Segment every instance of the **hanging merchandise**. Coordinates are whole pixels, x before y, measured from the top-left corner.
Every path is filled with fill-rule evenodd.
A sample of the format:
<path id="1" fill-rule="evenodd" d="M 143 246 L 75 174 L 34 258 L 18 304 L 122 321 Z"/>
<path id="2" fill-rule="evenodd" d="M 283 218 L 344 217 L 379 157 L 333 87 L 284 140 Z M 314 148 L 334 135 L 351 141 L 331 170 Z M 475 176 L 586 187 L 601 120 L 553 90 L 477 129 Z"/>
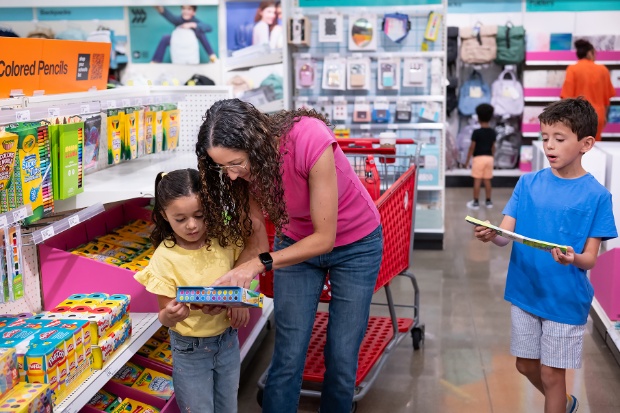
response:
<path id="1" fill-rule="evenodd" d="M 376 15 L 372 14 L 362 14 L 364 15 L 350 16 L 349 19 L 349 50 L 354 51 L 375 51 L 377 47 L 376 22 Z"/>
<path id="2" fill-rule="evenodd" d="M 180 126 L 180 112 L 176 104 L 168 104 L 163 114 L 163 149 L 171 151 L 178 147 Z"/>
<path id="3" fill-rule="evenodd" d="M 317 69 L 315 61 L 311 59 L 308 54 L 308 57 L 298 58 L 295 62 L 296 84 L 296 88 L 299 89 L 310 88 L 314 86 L 315 77 L 316 69 Z"/>
<path id="4" fill-rule="evenodd" d="M 318 26 L 319 24 L 318 38 L 319 42 L 328 43 L 341 43 L 343 40 L 343 16 L 340 14 L 332 12 L 320 13 L 318 16 Z"/>
<path id="5" fill-rule="evenodd" d="M 96 167 L 98 159 L 102 118 L 99 114 L 84 120 L 84 158 L 83 162 L 85 172 Z"/>
<path id="6" fill-rule="evenodd" d="M 146 154 L 145 137 L 146 131 L 144 115 L 145 111 L 143 106 L 137 106 L 135 108 L 138 125 L 137 133 L 138 143 L 138 157 L 144 156 Z"/>
<path id="7" fill-rule="evenodd" d="M 83 192 L 83 168 L 82 164 L 83 160 L 83 133 L 84 123 L 80 122 L 78 123 L 70 123 L 58 125 L 58 139 L 56 152 L 59 156 L 53 160 L 52 172 L 57 172 L 58 186 L 54 185 L 55 199 L 66 199 Z"/>
<path id="8" fill-rule="evenodd" d="M 497 35 L 496 39 L 497 45 L 497 55 L 495 61 L 498 65 L 519 64 L 525 60 L 525 30 L 523 26 L 514 26 L 511 22 L 507 22 L 505 26 L 499 26 L 497 30 Z"/>
<path id="9" fill-rule="evenodd" d="M 497 26 L 493 25 L 487 25 L 483 26 L 481 23 L 477 23 L 473 28 L 460 28 L 461 46 L 461 59 L 463 63 L 474 64 L 480 64 L 492 62 L 496 58 L 497 52 L 497 45 L 496 40 L 497 30 Z"/>
<path id="10" fill-rule="evenodd" d="M 382 29 L 388 38 L 394 42 L 399 43 L 406 37 L 411 29 L 411 21 L 409 20 L 409 16 L 399 13 L 391 13 L 389 14 L 385 14 L 382 24 Z"/>
<path id="11" fill-rule="evenodd" d="M 447 50 L 446 59 L 448 67 L 455 67 L 458 55 L 458 45 L 459 27 L 455 26 L 447 27 Z"/>
<path id="12" fill-rule="evenodd" d="M 346 90 L 346 58 L 341 57 L 337 54 L 334 55 L 329 55 L 324 60 L 323 71 L 322 88 L 332 90 Z"/>
<path id="13" fill-rule="evenodd" d="M 371 120 L 371 115 L 370 104 L 366 102 L 365 98 L 356 98 L 353 109 L 353 122 L 362 123 L 369 123 Z"/>
<path id="14" fill-rule="evenodd" d="M 13 225 L 4 230 L 5 252 L 7 265 L 8 301 L 13 301 L 21 299 L 24 295 L 23 270 L 21 231 L 20 225 Z"/>
<path id="15" fill-rule="evenodd" d="M 337 96 L 334 98 L 333 111 L 333 121 L 340 121 L 344 122 L 348 121 L 348 108 L 347 101 L 341 96 Z"/>
<path id="16" fill-rule="evenodd" d="M 466 82 L 464 82 L 459 91 L 459 97 L 458 108 L 460 113 L 464 116 L 472 116 L 475 112 L 476 108 L 479 104 L 491 102 L 491 94 L 489 86 L 484 81 L 480 73 L 474 70 Z"/>
<path id="17" fill-rule="evenodd" d="M 125 129 L 123 122 L 124 118 L 124 113 L 122 110 L 114 109 L 109 109 L 107 115 L 108 152 L 108 165 L 115 165 L 120 163 L 122 154 L 122 142 L 124 141 Z"/>
<path id="18" fill-rule="evenodd" d="M 426 102 L 422 104 L 422 105 L 418 114 L 419 118 L 426 120 L 429 120 L 433 122 L 438 122 L 441 116 L 441 105 L 437 102 Z"/>
<path id="19" fill-rule="evenodd" d="M 44 122 L 37 128 L 39 159 L 40 157 L 42 179 L 41 188 L 43 207 L 43 215 L 48 216 L 54 212 L 54 201 L 52 181 L 53 181 L 52 172 L 52 154 L 50 137 L 49 132 L 49 126 L 47 122 Z"/>
<path id="20" fill-rule="evenodd" d="M 397 101 L 396 105 L 395 120 L 398 122 L 411 122 L 412 116 L 412 110 L 410 102 L 404 99 Z"/>
<path id="21" fill-rule="evenodd" d="M 415 58 L 406 58 L 403 62 L 403 87 L 418 87 L 425 88 L 427 87 L 428 71 L 427 59 Z"/>
<path id="22" fill-rule="evenodd" d="M 424 34 L 424 39 L 433 42 L 437 40 L 441 24 L 442 16 L 440 13 L 435 12 L 431 12 L 428 17 L 427 24 Z"/>
<path id="23" fill-rule="evenodd" d="M 389 57 L 382 57 L 378 59 L 378 83 L 377 88 L 381 90 L 388 89 L 399 89 L 399 78 L 400 70 L 399 66 L 400 60 Z"/>
<path id="24" fill-rule="evenodd" d="M 377 98 L 374 103 L 372 113 L 372 121 L 376 123 L 388 123 L 390 120 L 390 116 L 389 105 L 388 101 L 384 98 Z"/>
<path id="25" fill-rule="evenodd" d="M 370 89 L 370 71 L 371 63 L 369 58 L 365 58 L 360 55 L 355 55 L 347 59 L 347 70 L 348 74 L 347 79 L 348 82 L 347 89 L 352 90 L 366 90 Z"/>
<path id="26" fill-rule="evenodd" d="M 123 109 L 125 113 L 123 116 L 124 118 L 123 123 L 125 128 L 123 136 L 124 137 L 122 145 L 122 159 L 127 160 L 136 159 L 138 154 L 137 149 L 137 141 L 138 125 L 137 114 L 133 107 L 127 107 Z"/>
<path id="27" fill-rule="evenodd" d="M 325 117 L 328 121 L 332 118 L 332 105 L 329 100 L 329 98 L 324 96 L 321 96 L 317 98 L 317 103 L 315 109 L 318 113 Z"/>
<path id="28" fill-rule="evenodd" d="M 454 109 L 458 108 L 458 98 L 456 93 L 458 86 L 458 78 L 454 76 L 448 76 L 448 83 L 446 87 L 446 116 L 450 116 Z"/>
<path id="29" fill-rule="evenodd" d="M 14 172 L 15 162 L 17 154 L 17 144 L 19 138 L 17 134 L 4 131 L 0 131 L 0 213 L 4 213 L 10 211 L 8 189 L 13 187 L 12 185 Z"/>
<path id="30" fill-rule="evenodd" d="M 518 81 L 516 78 L 516 74 L 513 70 L 505 69 L 492 84 L 492 95 L 491 104 L 494 108 L 494 113 L 499 116 L 519 116 L 523 113 L 524 107 L 524 97 L 522 85 Z M 508 75 L 508 79 L 504 78 Z"/>
<path id="31" fill-rule="evenodd" d="M 283 99 L 283 77 L 276 73 L 272 73 L 262 80 L 259 86 L 264 87 L 270 87 L 273 91 L 273 100 L 278 100 Z"/>
<path id="32" fill-rule="evenodd" d="M 290 18 L 289 17 L 288 26 L 288 43 L 290 44 L 302 46 L 309 46 L 310 44 L 311 29 L 310 22 L 309 18 L 300 14 L 297 14 Z"/>
<path id="33" fill-rule="evenodd" d="M 162 110 L 160 105 L 150 105 L 145 112 L 146 136 L 147 153 L 158 153 L 163 151 L 163 127 Z M 151 135 L 151 146 L 149 149 L 149 139 L 148 135 Z M 147 151 L 151 148 L 151 152 Z"/>

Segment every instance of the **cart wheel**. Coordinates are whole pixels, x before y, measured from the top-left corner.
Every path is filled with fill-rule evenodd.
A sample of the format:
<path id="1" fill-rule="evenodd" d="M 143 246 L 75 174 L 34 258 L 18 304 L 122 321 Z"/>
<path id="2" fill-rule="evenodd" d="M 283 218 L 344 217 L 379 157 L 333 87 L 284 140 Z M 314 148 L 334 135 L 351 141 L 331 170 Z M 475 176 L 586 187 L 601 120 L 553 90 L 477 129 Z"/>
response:
<path id="1" fill-rule="evenodd" d="M 352 404 L 350 413 L 355 413 L 357 409 L 357 402 L 353 402 Z"/>
<path id="2" fill-rule="evenodd" d="M 259 389 L 257 392 L 256 399 L 257 397 L 257 401 L 260 407 L 262 407 L 263 401 L 263 395 L 264 393 L 262 389 Z"/>
<path id="3" fill-rule="evenodd" d="M 424 328 L 423 326 L 421 327 L 414 327 L 411 331 L 412 338 L 413 342 L 413 346 L 414 350 L 419 350 L 421 344 L 424 340 Z"/>

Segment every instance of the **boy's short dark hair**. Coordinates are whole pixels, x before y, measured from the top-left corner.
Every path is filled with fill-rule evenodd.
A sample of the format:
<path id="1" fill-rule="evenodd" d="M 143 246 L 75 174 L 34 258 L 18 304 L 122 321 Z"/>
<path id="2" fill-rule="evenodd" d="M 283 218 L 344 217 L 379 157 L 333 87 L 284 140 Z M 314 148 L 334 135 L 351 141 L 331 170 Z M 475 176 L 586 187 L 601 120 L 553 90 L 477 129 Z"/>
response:
<path id="1" fill-rule="evenodd" d="M 492 119 L 494 112 L 494 108 L 493 106 L 489 104 L 484 103 L 479 105 L 476 108 L 476 112 L 478 119 L 479 122 L 488 122 Z"/>
<path id="2" fill-rule="evenodd" d="M 582 97 L 559 100 L 548 105 L 538 117 L 541 124 L 548 125 L 552 125 L 559 122 L 570 128 L 572 132 L 576 134 L 579 140 L 589 136 L 596 136 L 598 124 L 598 116 L 592 105 Z"/>
<path id="3" fill-rule="evenodd" d="M 579 39 L 574 42 L 574 44 L 575 48 L 578 59 L 582 59 L 585 58 L 590 51 L 595 50 L 593 45 L 588 41 L 584 39 Z"/>

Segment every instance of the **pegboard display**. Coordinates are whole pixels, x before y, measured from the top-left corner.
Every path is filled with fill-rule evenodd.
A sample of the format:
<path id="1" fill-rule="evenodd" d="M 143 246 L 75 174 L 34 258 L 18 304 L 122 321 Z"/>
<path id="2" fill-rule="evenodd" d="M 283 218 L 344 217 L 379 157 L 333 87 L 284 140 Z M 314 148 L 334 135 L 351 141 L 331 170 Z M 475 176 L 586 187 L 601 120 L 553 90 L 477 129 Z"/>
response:
<path id="1" fill-rule="evenodd" d="M 0 304 L 0 314 L 36 313 L 41 311 L 42 307 L 41 293 L 41 289 L 36 248 L 34 245 L 24 245 L 29 243 L 30 237 L 23 229 L 22 231 L 24 244 L 22 247 L 22 260 L 24 268 L 23 272 L 24 290 L 24 297 L 16 301 L 2 304 Z"/>
<path id="2" fill-rule="evenodd" d="M 187 93 L 184 100 L 178 103 L 181 111 L 181 131 L 178 151 L 195 153 L 195 147 L 197 140 L 198 132 L 207 109 L 217 101 L 232 97 L 232 93 L 230 89 L 220 88 L 221 90 L 212 92 L 198 93 Z"/>

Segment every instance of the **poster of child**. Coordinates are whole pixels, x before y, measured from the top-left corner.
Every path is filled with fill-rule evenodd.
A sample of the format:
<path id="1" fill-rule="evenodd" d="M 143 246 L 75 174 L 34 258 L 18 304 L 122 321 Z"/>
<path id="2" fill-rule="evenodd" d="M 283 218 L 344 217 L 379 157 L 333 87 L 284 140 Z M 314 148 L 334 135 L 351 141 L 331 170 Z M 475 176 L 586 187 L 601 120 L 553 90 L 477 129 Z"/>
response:
<path id="1" fill-rule="evenodd" d="M 281 49 L 284 41 L 284 33 L 282 23 L 282 12 L 280 2 L 267 0 L 259 2 L 226 2 L 227 26 L 227 42 L 229 55 L 234 51 L 254 45 L 267 44 L 273 49 Z"/>
<path id="2" fill-rule="evenodd" d="M 183 5 L 179 7 L 164 7 L 164 6 L 129 8 L 130 28 L 130 35 L 132 50 L 132 62 L 137 63 L 150 63 L 200 64 L 217 61 L 218 51 L 218 43 L 217 6 L 208 6 Z"/>

